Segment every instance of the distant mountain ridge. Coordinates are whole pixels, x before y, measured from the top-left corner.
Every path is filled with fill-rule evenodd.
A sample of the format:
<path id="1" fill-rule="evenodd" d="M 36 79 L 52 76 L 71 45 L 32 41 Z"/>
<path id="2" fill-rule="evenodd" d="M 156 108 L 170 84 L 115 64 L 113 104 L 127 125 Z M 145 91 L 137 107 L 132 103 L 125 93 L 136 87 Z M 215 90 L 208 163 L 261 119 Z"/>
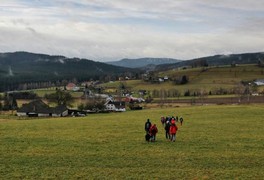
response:
<path id="1" fill-rule="evenodd" d="M 130 74 L 138 75 L 142 72 L 141 69 L 159 71 L 183 67 L 194 67 L 202 64 L 212 66 L 238 64 L 256 64 L 260 62 L 264 64 L 264 52 L 237 54 L 211 56 L 182 61 L 176 59 L 166 58 L 151 58 L 129 59 L 124 59 L 120 61 L 104 63 L 92 61 L 92 60 L 76 58 L 69 58 L 62 56 L 55 56 L 25 52 L 15 52 L 13 53 L 0 53 L 0 91 L 10 90 L 14 90 L 20 85 L 24 83 L 54 82 L 77 79 L 79 81 L 85 81 L 91 78 L 96 79 L 103 79 L 105 78 L 109 80 L 114 76 L 115 79 L 121 75 Z M 123 66 L 129 66 L 129 68 Z"/>
<path id="2" fill-rule="evenodd" d="M 34 82 L 45 82 L 49 81 L 53 82 L 57 81 L 66 80 L 78 79 L 79 81 L 86 80 L 91 78 L 98 79 L 104 76 L 118 76 L 124 73 L 129 72 L 135 72 L 136 70 L 128 68 L 111 65 L 105 63 L 92 61 L 93 60 L 74 58 L 69 58 L 62 56 L 52 56 L 43 54 L 39 54 L 26 52 L 15 52 L 13 53 L 0 53 L 0 90 L 13 89 L 13 84 L 27 83 Z"/>
<path id="3" fill-rule="evenodd" d="M 210 66 L 219 66 L 223 65 L 240 64 L 257 64 L 259 61 L 263 61 L 264 63 L 264 52 L 258 52 L 254 53 L 249 53 L 237 54 L 221 55 L 217 55 L 205 57 L 198 58 L 189 60 L 183 61 L 177 63 L 171 64 L 165 64 L 157 65 L 155 68 L 155 70 L 159 71 L 160 70 L 172 69 L 187 66 L 194 66 L 200 63 L 205 63 L 205 62 Z"/>
<path id="4" fill-rule="evenodd" d="M 111 64 L 117 66 L 132 68 L 143 68 L 149 65 L 154 65 L 167 64 L 171 64 L 179 62 L 181 62 L 181 60 L 179 60 L 171 58 L 140 58 L 136 59 L 124 59 L 117 61 L 106 62 L 107 64 Z"/>

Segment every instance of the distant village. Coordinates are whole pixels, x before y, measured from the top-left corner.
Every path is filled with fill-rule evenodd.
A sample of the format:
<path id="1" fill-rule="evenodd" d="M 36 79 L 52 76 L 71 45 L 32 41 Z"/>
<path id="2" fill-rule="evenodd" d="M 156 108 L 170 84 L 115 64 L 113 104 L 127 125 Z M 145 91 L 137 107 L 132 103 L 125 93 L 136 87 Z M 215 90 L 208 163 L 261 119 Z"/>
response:
<path id="1" fill-rule="evenodd" d="M 159 90 L 154 89 L 150 92 L 144 89 L 137 90 L 136 92 L 132 92 L 131 89 L 127 88 L 125 83 L 131 80 L 134 80 L 132 76 L 124 76 L 115 79 L 115 81 L 108 79 L 108 90 L 103 89 L 107 87 L 100 86 L 102 82 L 90 80 L 79 83 L 75 80 L 60 82 L 57 86 L 51 83 L 43 83 L 39 84 L 29 83 L 24 85 L 21 90 L 8 92 L 0 94 L 0 111 L 14 110 L 19 117 L 49 117 L 86 116 L 87 114 L 94 113 L 124 112 L 128 110 L 143 110 L 145 103 L 152 102 L 153 98 L 158 98 L 162 99 L 161 95 L 166 96 L 163 94 L 172 94 L 174 98 L 178 98 L 181 96 L 200 96 L 200 100 L 203 105 L 206 95 L 224 95 L 229 93 L 224 91 L 222 87 L 214 92 L 209 91 L 202 94 L 199 92 L 190 92 L 188 89 L 180 94 L 178 90 L 174 89 L 170 92 L 159 92 Z M 260 86 L 264 86 L 264 79 L 256 79 L 253 81 L 241 81 L 241 87 L 236 87 L 237 92 L 229 92 L 233 95 L 237 93 L 237 97 L 234 97 L 239 103 L 243 101 L 244 96 L 245 102 L 249 102 L 249 97 L 250 95 L 252 100 L 254 96 L 260 96 L 262 92 L 255 91 L 256 87 Z M 170 77 L 166 75 L 163 76 L 150 71 L 141 75 L 141 80 L 150 84 L 161 84 L 169 82 L 174 85 L 179 85 L 188 84 L 189 80 L 188 75 L 182 74 L 178 76 Z M 39 97 L 35 92 L 38 86 L 44 86 L 43 91 L 47 90 L 47 93 L 43 96 Z M 16 100 L 21 99 L 26 101 L 18 106 L 16 101 Z M 195 103 L 194 97 L 190 99 L 191 103 Z M 213 98 L 214 103 L 222 103 Z M 72 94 L 78 94 L 78 97 L 72 97 Z M 76 101 L 74 106 L 71 106 L 71 102 Z M 229 103 L 237 102 L 231 99 Z M 207 70 L 205 66 L 202 72 Z M 181 101 L 184 102 L 189 101 L 189 99 Z M 258 100 L 254 98 L 254 102 L 258 102 Z M 180 70 L 185 70 L 185 66 Z M 114 87 L 110 87 L 112 83 Z"/>
<path id="2" fill-rule="evenodd" d="M 131 110 L 140 110 L 144 108 L 140 105 L 146 101 L 143 97 L 146 93 L 146 90 L 139 90 L 138 94 L 139 93 L 142 97 L 134 97 L 131 94 L 124 90 L 120 91 L 121 95 L 113 95 L 100 93 L 100 88 L 99 90 L 95 88 L 95 84 L 96 85 L 100 83 L 97 81 L 93 81 L 89 82 L 82 82 L 78 87 L 75 83 L 69 82 L 66 86 L 55 89 L 63 93 L 78 92 L 82 92 L 83 94 L 80 98 L 85 101 L 91 102 L 92 105 L 88 107 L 83 104 L 76 108 L 69 108 L 66 103 L 59 104 L 56 106 L 50 106 L 45 102 L 45 98 L 34 99 L 28 103 L 23 104 L 21 107 L 17 107 L 17 111 L 16 112 L 17 116 L 22 117 L 61 117 L 74 116 L 72 117 L 81 116 L 85 116 L 91 113 L 98 113 L 121 112 L 125 112 L 128 108 Z"/>

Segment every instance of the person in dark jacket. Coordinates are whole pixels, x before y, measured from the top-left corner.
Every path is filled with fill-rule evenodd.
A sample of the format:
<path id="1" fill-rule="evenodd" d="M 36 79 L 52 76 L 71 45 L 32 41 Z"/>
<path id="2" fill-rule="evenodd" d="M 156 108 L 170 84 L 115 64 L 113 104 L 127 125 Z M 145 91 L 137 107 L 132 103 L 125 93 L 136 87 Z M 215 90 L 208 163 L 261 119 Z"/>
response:
<path id="1" fill-rule="evenodd" d="M 165 131 L 165 135 L 166 139 L 170 139 L 170 122 L 168 121 L 166 121 L 165 128 L 164 127 Z"/>
<path id="2" fill-rule="evenodd" d="M 165 125 L 165 119 L 163 115 L 161 118 L 161 122 L 164 127 Z"/>
<path id="3" fill-rule="evenodd" d="M 152 124 L 151 123 L 149 119 L 147 119 L 147 122 L 145 124 L 145 131 L 147 135 L 149 132 L 149 130 Z"/>
<path id="4" fill-rule="evenodd" d="M 181 117 L 180 116 L 180 121 L 182 127 L 183 122 L 183 118 Z"/>

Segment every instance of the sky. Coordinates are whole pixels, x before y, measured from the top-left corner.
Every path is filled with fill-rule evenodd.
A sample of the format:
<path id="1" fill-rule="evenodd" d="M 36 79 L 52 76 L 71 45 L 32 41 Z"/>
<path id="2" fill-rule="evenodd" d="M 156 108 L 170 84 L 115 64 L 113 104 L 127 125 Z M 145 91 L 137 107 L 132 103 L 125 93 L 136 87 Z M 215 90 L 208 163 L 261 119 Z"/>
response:
<path id="1" fill-rule="evenodd" d="M 89 59 L 102 62 L 119 60 L 125 58 L 159 57 L 186 60 L 206 56 L 221 54 L 243 53 L 256 52 L 264 52 L 264 1 L 260 0 L 150 0 L 0 0 L 0 52 L 5 52 L 24 51 L 54 55 L 62 55 L 68 57 L 76 57 Z"/>

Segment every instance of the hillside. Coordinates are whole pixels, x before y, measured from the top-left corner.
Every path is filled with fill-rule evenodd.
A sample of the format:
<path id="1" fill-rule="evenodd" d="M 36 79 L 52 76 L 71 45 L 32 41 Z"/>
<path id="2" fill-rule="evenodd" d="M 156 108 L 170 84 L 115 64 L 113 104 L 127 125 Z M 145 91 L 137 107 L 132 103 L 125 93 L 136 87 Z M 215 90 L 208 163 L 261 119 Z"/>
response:
<path id="1" fill-rule="evenodd" d="M 116 79 L 119 75 L 127 73 L 139 75 L 140 70 L 117 66 L 85 59 L 73 58 L 69 58 L 62 56 L 53 56 L 42 54 L 37 54 L 25 52 L 17 52 L 13 53 L 0 53 L 0 91 L 13 90 L 24 85 L 22 83 L 36 83 L 43 82 L 62 83 L 63 79 L 69 81 L 76 79 L 79 81 L 85 81 L 91 78 L 96 79 Z M 128 59 L 122 62 L 130 62 L 131 66 L 140 66 L 140 63 L 151 64 L 147 67 L 156 68 L 156 72 L 162 75 L 168 75 L 171 79 L 181 75 L 186 75 L 189 77 L 190 81 L 187 86 L 183 85 L 184 86 L 177 87 L 183 92 L 187 89 L 197 89 L 202 86 L 212 89 L 208 87 L 226 87 L 229 89 L 242 80 L 248 79 L 248 77 L 253 77 L 249 80 L 263 78 L 263 68 L 251 67 L 241 67 L 226 69 L 222 72 L 218 72 L 222 69 L 210 69 L 205 72 L 201 72 L 201 69 L 196 70 L 193 68 L 181 71 L 175 70 L 179 67 L 199 67 L 199 65 L 208 65 L 212 67 L 227 65 L 231 68 L 230 64 L 256 64 L 260 61 L 264 60 L 264 53 L 248 53 L 246 54 L 220 55 L 194 59 L 186 61 L 182 61 L 173 64 L 153 65 L 160 63 L 176 61 L 175 59 L 157 58 Z M 139 83 L 139 86 L 135 85 L 132 87 L 139 89 L 160 89 L 157 84 Z M 228 82 L 225 81 L 224 77 L 228 77 Z M 240 77 L 240 75 L 247 75 L 247 77 Z M 200 76 L 202 75 L 206 75 L 206 77 Z M 222 82 L 219 84 L 216 82 Z"/>
<path id="2" fill-rule="evenodd" d="M 15 52 L 13 53 L 0 53 L 0 84 L 1 82 L 0 90 L 11 90 L 20 83 L 38 82 L 49 81 L 53 82 L 56 81 L 77 79 L 80 81 L 85 80 L 92 78 L 98 79 L 99 78 L 107 75 L 116 76 L 126 72 L 134 72 L 136 71 L 128 68 L 119 67 L 103 63 L 85 59 L 73 58 L 69 58 L 62 56 L 53 56 L 42 54 L 37 54 L 25 52 Z"/>
<path id="3" fill-rule="evenodd" d="M 218 55 L 205 57 L 193 59 L 192 60 L 182 61 L 177 63 L 171 64 L 167 64 L 157 65 L 155 69 L 156 71 L 171 69 L 187 66 L 198 67 L 196 66 L 208 64 L 210 66 L 230 65 L 233 63 L 234 64 L 256 64 L 260 61 L 264 61 L 264 53 L 262 52 L 258 52 L 260 53 L 252 53 L 238 54 L 222 55 Z"/>
<path id="4" fill-rule="evenodd" d="M 133 68 L 146 68 L 146 66 L 150 66 L 151 65 L 155 67 L 156 65 L 165 64 L 171 64 L 179 62 L 181 62 L 180 60 L 168 58 L 141 58 L 137 59 L 123 59 L 119 61 L 106 62 L 109 64 L 115 65 L 118 66 Z"/>
<path id="5" fill-rule="evenodd" d="M 157 82 L 153 83 L 149 81 L 137 80 L 131 80 L 123 82 L 128 89 L 134 92 L 144 89 L 152 93 L 155 91 L 162 91 L 160 90 L 172 91 L 176 90 L 183 96 L 185 92 L 189 90 L 191 94 L 194 92 L 198 92 L 202 90 L 206 91 L 207 93 L 211 91 L 211 93 L 215 95 L 220 94 L 233 94 L 235 89 L 242 81 L 247 82 L 251 82 L 257 79 L 264 79 L 264 68 L 256 65 L 239 65 L 235 67 L 225 66 L 202 68 L 201 67 L 195 68 L 172 70 L 161 71 L 153 74 L 152 77 L 161 77 L 168 76 L 170 80 L 165 82 Z M 105 89 L 110 91 L 111 89 L 118 88 L 121 82 L 117 82 L 113 83 L 108 83 L 104 84 Z M 188 77 L 189 82 L 186 84 L 177 84 L 172 80 L 185 76 L 184 75 Z M 255 89 L 255 91 L 262 92 L 264 89 L 263 85 L 258 87 L 252 87 L 252 90 Z"/>

